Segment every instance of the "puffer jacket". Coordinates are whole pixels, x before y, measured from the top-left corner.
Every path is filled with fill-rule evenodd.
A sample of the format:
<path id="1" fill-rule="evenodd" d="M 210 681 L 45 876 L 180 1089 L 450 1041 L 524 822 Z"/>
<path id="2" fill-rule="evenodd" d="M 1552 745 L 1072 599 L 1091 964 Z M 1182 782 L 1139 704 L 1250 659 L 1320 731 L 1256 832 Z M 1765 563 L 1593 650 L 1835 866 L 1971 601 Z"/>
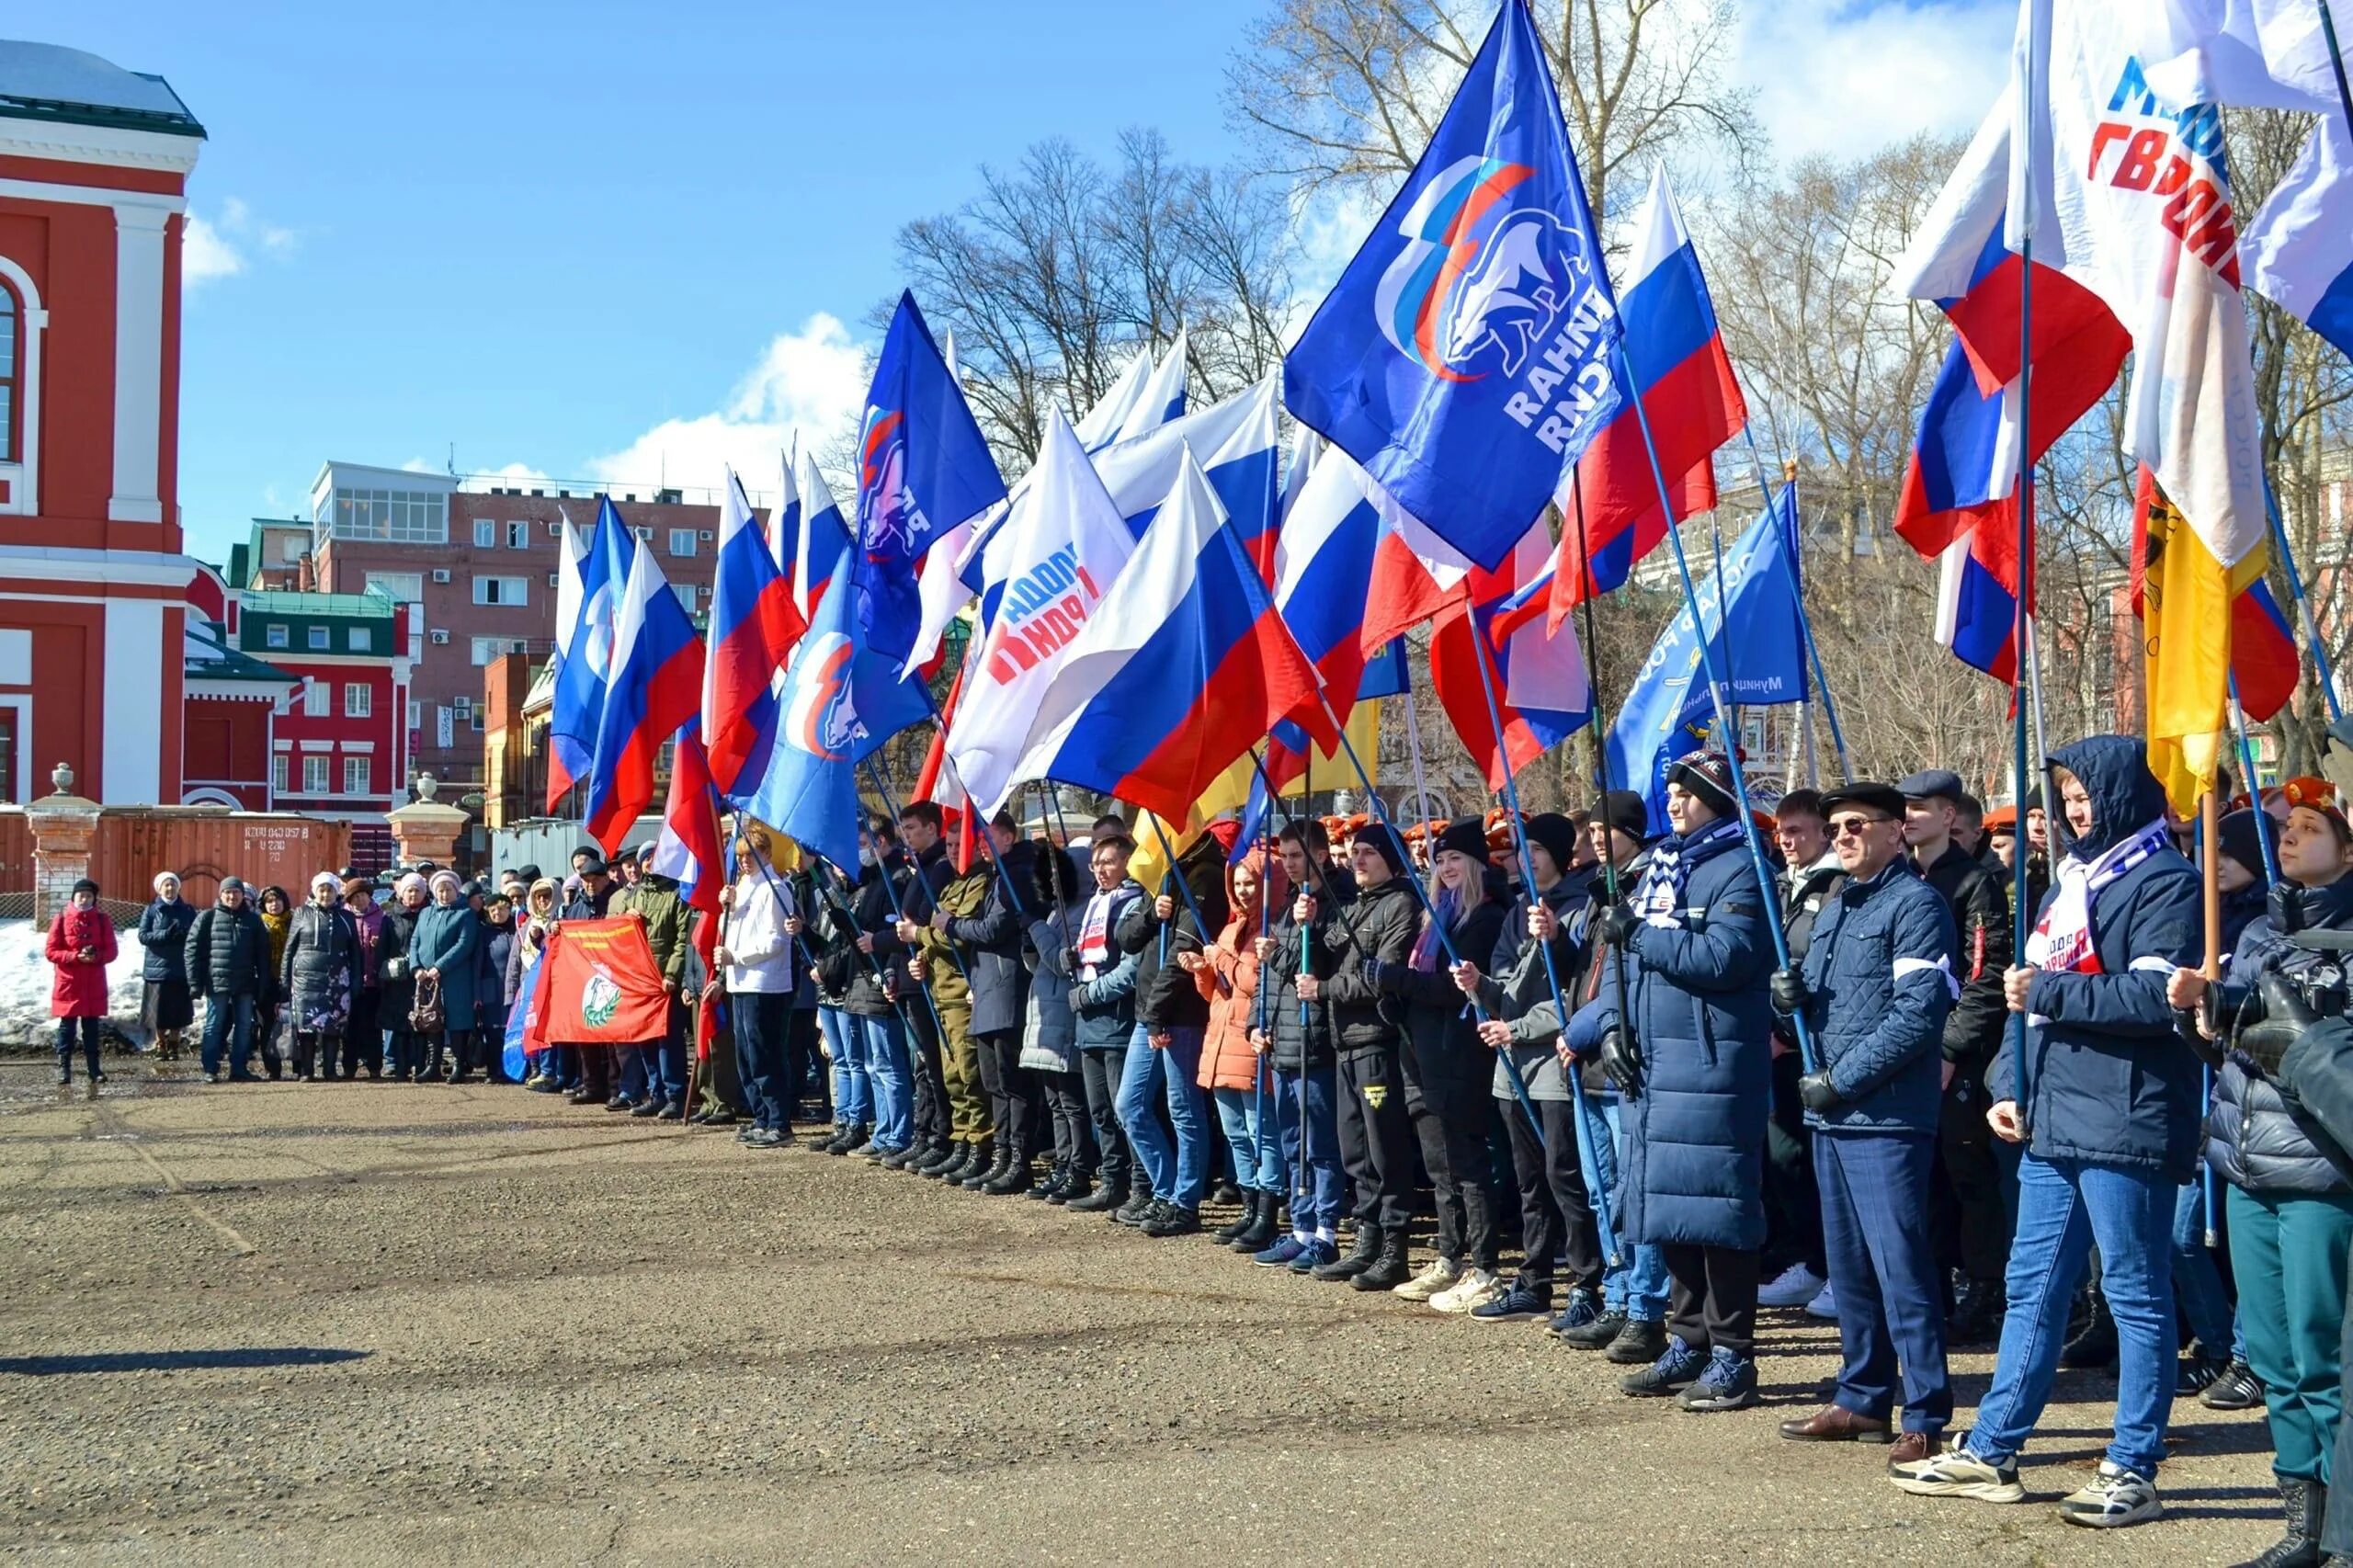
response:
<path id="1" fill-rule="evenodd" d="M 1368 974 L 1366 964 L 1405 967 L 1420 924 L 1419 901 L 1399 876 L 1370 888 L 1359 887 L 1354 903 L 1340 910 L 1327 910 L 1319 898 L 1309 934 L 1309 971 L 1318 977 L 1320 1000 L 1328 1005 L 1331 1028 L 1339 1051 L 1394 1051 L 1401 1047 L 1407 1009 L 1402 994 L 1385 989 L 1376 976 L 1387 973 L 1383 968 Z M 1295 1008 L 1300 956 L 1296 940 L 1278 944 L 1267 966 L 1288 993 L 1286 999 Z"/>
<path id="2" fill-rule="evenodd" d="M 1481 966 L 1479 1004 L 1490 1016 L 1507 1020 L 1521 1017 L 1539 1006 L 1551 1007 L 1552 981 L 1557 976 L 1564 999 L 1574 1008 L 1606 974 L 1587 970 L 1593 957 L 1586 940 L 1589 899 L 1581 881 L 1564 876 L 1541 895 L 1561 926 L 1550 943 L 1553 967 L 1548 973 L 1542 950 L 1528 934 L 1529 900 L 1524 892 L 1510 905 L 1498 930 L 1491 960 L 1482 963 L 1466 950 L 1462 957 Z M 1527 1043 L 1517 1040 L 1505 1051 L 1495 1052 L 1490 1081 L 1493 1098 L 1516 1100 L 1508 1074 L 1517 1071 L 1530 1099 L 1565 1101 L 1572 1096 L 1557 1050 L 1549 1039 Z"/>
<path id="3" fill-rule="evenodd" d="M 993 1034 L 1020 1031 L 1026 1014 L 1029 971 L 1022 955 L 1031 915 L 1040 907 L 1035 898 L 1037 846 L 1026 840 L 1014 843 L 1000 856 L 1001 872 L 993 869 L 984 851 L 974 862 L 973 874 L 985 878 L 981 905 L 977 915 L 949 918 L 947 936 L 962 948 L 970 975 L 972 1007 L 972 1028 L 977 1033 Z"/>
<path id="4" fill-rule="evenodd" d="M 291 916 L 279 976 L 291 1026 L 299 1030 L 339 1030 L 348 1018 L 360 960 L 358 937 L 352 917 L 339 903 L 324 909 L 312 902 L 298 908 Z"/>
<path id="5" fill-rule="evenodd" d="M 446 1028 L 455 1033 L 474 1028 L 479 997 L 483 926 L 479 916 L 462 902 L 448 905 L 429 904 L 416 918 L 409 953 L 417 970 L 438 969 Z"/>
<path id="6" fill-rule="evenodd" d="M 1680 908 L 1638 925 L 1625 943 L 1626 998 L 1643 1066 L 1641 1091 L 1620 1108 L 1626 1144 L 1619 1217 L 1627 1239 L 1638 1244 L 1684 1244 L 1756 1250 L 1765 1238 L 1761 1160 L 1770 1104 L 1770 1006 L 1765 984 L 1774 960 L 1755 864 L 1737 835 L 1715 839 L 1693 851 L 1678 837 L 1665 840 L 1658 852 L 1680 854 L 1688 865 Z M 1620 1023 L 1615 985 L 1605 983 L 1572 1021 L 1568 1037 L 1580 1049 Z"/>
<path id="7" fill-rule="evenodd" d="M 2166 844 L 2101 890 L 2093 898 L 2090 925 L 2099 972 L 2040 970 L 2028 988 L 2030 1101 L 2023 1106 L 2031 1152 L 2046 1161 L 2069 1159 L 2154 1172 L 2176 1183 L 2188 1183 L 2196 1172 L 2202 1095 L 2200 1063 L 2177 1033 L 2165 992 L 2172 969 L 2195 965 L 2202 956 L 2200 879 L 2189 861 Z M 2121 735 L 2090 736 L 2052 754 L 2052 762 L 2074 774 L 2088 791 L 2093 829 L 2072 846 L 2068 859 L 2087 863 L 2164 816 L 2165 796 L 2147 767 L 2143 743 Z M 2018 1051 L 1999 1051 L 1988 1077 L 1988 1090 L 1995 1103 L 2018 1098 Z M 2059 895 L 2056 881 L 2038 918 L 2047 918 Z"/>
<path id="8" fill-rule="evenodd" d="M 2204 1159 L 2220 1176 L 2246 1191 L 2312 1195 L 2345 1193 L 2349 1186 L 2278 1087 L 2234 1051 L 2216 1068 Z M 2262 1017 L 2258 983 L 2265 972 L 2294 973 L 2322 961 L 2326 954 L 2291 945 L 2280 929 L 2353 929 L 2353 878 L 2323 887 L 2306 888 L 2284 881 L 2272 890 L 2271 903 L 2284 917 L 2277 926 L 2269 915 L 2256 918 L 2243 930 L 2217 998 L 2217 1016 L 2241 1027 Z"/>
<path id="9" fill-rule="evenodd" d="M 1020 1065 L 1044 1074 L 1074 1072 L 1080 1069 L 1077 1020 L 1070 1004 L 1076 941 L 1090 879 L 1081 852 L 1047 846 L 1034 856 L 1032 880 L 1023 897 L 1032 918 L 1024 936 L 1021 958 L 1029 973 Z M 1057 863 L 1062 870 L 1058 879 L 1051 872 Z"/>
<path id="10" fill-rule="evenodd" d="M 1868 881 L 1846 881 L 1821 910 L 1802 971 L 1809 996 L 1805 1011 L 1818 1055 L 1841 1102 L 1827 1111 L 1806 1110 L 1807 1125 L 1846 1131 L 1896 1131 L 1929 1135 L 1939 1126 L 1941 1043 L 1955 998 L 1953 920 L 1945 898 L 1900 856 Z"/>
<path id="11" fill-rule="evenodd" d="M 176 898 L 167 902 L 159 898 L 150 902 L 142 913 L 137 935 L 144 949 L 142 979 L 150 983 L 186 983 L 188 978 L 185 949 L 186 937 L 198 911 L 184 899 Z"/>
<path id="12" fill-rule="evenodd" d="M 260 1004 L 272 993 L 268 937 L 259 915 L 249 903 L 233 911 L 216 903 L 198 913 L 185 942 L 185 962 L 192 994 L 226 998 L 248 995 Z"/>
<path id="13" fill-rule="evenodd" d="M 1127 905 L 1112 930 L 1116 948 L 1136 958 L 1134 1017 L 1139 1024 L 1153 1029 L 1185 1028 L 1207 1028 L 1208 1006 L 1193 978 L 1174 960 L 1182 949 L 1202 950 L 1226 918 L 1222 859 L 1214 839 L 1205 837 L 1181 856 L 1177 866 L 1192 896 L 1189 903 L 1177 890 L 1174 872 L 1163 876 L 1162 890 L 1176 901 L 1172 917 L 1165 925 L 1166 941 L 1152 898 L 1140 898 Z"/>
<path id="14" fill-rule="evenodd" d="M 1209 1017 L 1196 1082 L 1204 1088 L 1250 1089 L 1261 1083 L 1261 1061 L 1249 1038 L 1263 1017 L 1259 990 L 1260 966 L 1255 950 L 1264 912 L 1289 900 L 1289 883 L 1279 861 L 1272 863 L 1272 887 L 1267 886 L 1268 860 L 1263 849 L 1254 848 L 1226 874 L 1229 917 L 1192 979 L 1208 1006 Z M 1237 893 L 1235 872 L 1248 869 L 1260 885 L 1247 903 Z"/>
<path id="15" fill-rule="evenodd" d="M 482 964 L 476 988 L 476 1027 L 489 1031 L 503 1031 L 510 1008 L 506 979 L 512 968 L 518 945 L 517 929 L 511 918 L 504 924 L 483 918 L 482 922 Z"/>
<path id="16" fill-rule="evenodd" d="M 101 908 L 80 909 L 69 904 L 57 913 L 45 938 L 45 955 L 52 966 L 51 1016 L 57 1017 L 104 1017 L 108 1010 L 108 987 L 105 968 L 118 957 L 118 938 L 112 920 Z M 87 963 L 79 955 L 86 947 L 93 955 Z"/>
<path id="17" fill-rule="evenodd" d="M 1419 939 L 1418 932 L 1405 961 L 1392 969 L 1384 964 L 1376 971 L 1381 992 L 1402 998 L 1405 1011 L 1404 1035 L 1411 1074 L 1415 1082 L 1494 1082 L 1498 1054 L 1478 1039 L 1476 1015 L 1452 978 L 1446 949 L 1434 944 L 1428 971 L 1415 967 L 1411 955 Z M 1487 866 L 1472 892 L 1453 913 L 1447 933 L 1454 952 L 1470 962 L 1495 952 L 1510 906 L 1506 901 L 1506 883 L 1500 872 Z"/>

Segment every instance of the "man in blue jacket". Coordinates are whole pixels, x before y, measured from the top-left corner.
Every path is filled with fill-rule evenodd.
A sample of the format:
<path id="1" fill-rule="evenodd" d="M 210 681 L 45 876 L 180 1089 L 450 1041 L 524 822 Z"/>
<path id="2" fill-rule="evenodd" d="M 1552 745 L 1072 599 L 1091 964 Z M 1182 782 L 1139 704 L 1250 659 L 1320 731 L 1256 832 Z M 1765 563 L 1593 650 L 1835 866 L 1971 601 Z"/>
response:
<path id="1" fill-rule="evenodd" d="M 2105 1264 L 2104 1288 L 2120 1340 L 2114 1437 L 2093 1480 L 2061 1502 L 2062 1518 L 2093 1528 L 2118 1528 L 2156 1517 L 2161 1511 L 2154 1481 L 2176 1385 L 2176 1317 L 2169 1266 L 2175 1190 L 2195 1176 L 2201 1109 L 2200 1063 L 2177 1034 L 2165 991 L 2171 973 L 2200 957 L 2200 879 L 2167 835 L 2166 801 L 2136 739 L 2103 734 L 2074 744 L 2051 756 L 2074 839 L 2055 871 L 2023 960 L 2005 976 L 2008 1009 L 2027 1016 L 2024 1072 L 2017 1048 L 2002 1051 L 1989 1077 L 1990 1122 L 1997 1137 L 2026 1145 L 2019 1165 L 2017 1226 L 2005 1286 L 2008 1303 L 1993 1383 L 1963 1443 L 1945 1454 L 1892 1467 L 1893 1481 L 1906 1492 L 2006 1503 L 2023 1500 L 2016 1462 L 2051 1393 L 2071 1301 L 2095 1241 Z"/>
<path id="2" fill-rule="evenodd" d="M 1745 1409 L 1757 1400 L 1753 1340 L 1763 1239 L 1762 1161 L 1770 1096 L 1770 944 L 1764 892 L 1743 838 L 1729 760 L 1721 752 L 1691 753 L 1672 766 L 1665 787 L 1672 834 L 1656 845 L 1631 903 L 1599 908 L 1589 925 L 1595 937 L 1624 953 L 1628 1017 L 1620 1017 L 1614 984 L 1580 1010 L 1568 1033 L 1573 1050 L 1596 1043 L 1602 1067 L 1623 1096 L 1627 1150 L 1617 1217 L 1626 1243 L 1658 1244 L 1673 1283 L 1669 1339 L 1658 1360 L 1620 1385 L 1629 1395 L 1677 1395 L 1684 1410 L 1706 1412 Z"/>
<path id="3" fill-rule="evenodd" d="M 1833 1400 L 1813 1415 L 1780 1424 L 1781 1436 L 1795 1440 L 1888 1442 L 1898 1368 L 1904 1380 L 1904 1434 L 1895 1457 L 1909 1461 L 1938 1452 L 1953 1405 L 1946 1362 L 1943 1302 L 1927 1213 L 1939 1111 L 1942 1028 L 1955 997 L 1953 922 L 1943 897 L 1920 876 L 1905 852 L 1905 796 L 1884 783 L 1856 783 L 1825 794 L 1821 806 L 1845 881 L 1817 915 L 1802 970 L 1777 972 L 1771 987 L 1777 1009 L 1809 1023 L 1817 1065 L 1799 1081 L 1819 1188 L 1830 1282 L 1837 1301 L 1843 1362 Z"/>

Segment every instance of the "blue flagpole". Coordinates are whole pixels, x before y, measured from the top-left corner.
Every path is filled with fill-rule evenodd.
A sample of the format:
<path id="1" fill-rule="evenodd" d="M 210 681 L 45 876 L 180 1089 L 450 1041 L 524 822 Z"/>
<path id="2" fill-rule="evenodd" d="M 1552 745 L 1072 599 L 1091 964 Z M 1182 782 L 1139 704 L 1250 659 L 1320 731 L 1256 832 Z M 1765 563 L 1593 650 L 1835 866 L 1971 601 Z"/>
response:
<path id="1" fill-rule="evenodd" d="M 966 787 L 947 745 L 947 723 L 926 681 L 915 681 L 923 692 L 926 707 L 940 739 L 942 765 L 950 776 L 958 792 L 972 809 L 967 815 L 977 815 L 977 802 Z M 972 820 L 967 829 L 978 835 L 995 872 L 998 885 L 1004 889 L 1017 916 L 1026 928 L 1028 922 L 1026 907 L 1005 867 L 992 838 L 988 836 L 989 824 Z"/>
<path id="2" fill-rule="evenodd" d="M 1168 864 L 1165 875 L 1176 882 L 1184 907 L 1194 917 L 1205 956 L 1211 939 L 1208 925 L 1179 867 L 1176 855 L 1171 845 L 1158 812 L 1151 813 L 1155 835 Z M 1165 963 L 1170 926 L 1168 923 L 1162 923 L 1161 933 Z M 1221 990 L 1230 994 L 1230 984 L 1221 976 L 1216 976 Z"/>
<path id="3" fill-rule="evenodd" d="M 866 759 L 865 766 L 869 768 L 870 779 L 880 792 L 893 824 L 904 819 L 880 762 L 879 751 Z M 970 973 L 951 941 L 944 946 L 954 966 L 969 985 Z M 892 900 L 897 918 L 904 922 L 908 917 L 892 889 Z M 919 874 L 919 863 L 911 856 L 911 863 L 915 863 Z M 937 1018 L 936 1003 L 932 1008 Z M 926 983 L 926 990 L 927 999 L 929 994 Z M 937 908 L 936 896 L 932 902 Z"/>
<path id="4" fill-rule="evenodd" d="M 1794 551 L 1798 549 L 1795 500 L 1790 506 L 1793 529 L 1788 541 L 1800 631 L 1837 757 L 1842 785 L 1853 782 L 1853 775 L 1836 706 L 1818 650 L 1804 601 L 1803 575 Z M 1752 429 L 1744 423 L 1744 431 L 1759 486 L 1770 505 L 1773 499 Z M 1794 490 L 1794 473 L 1785 473 L 1784 491 Z M 1723 633 L 1729 650 L 1731 639 L 1727 621 Z M 1722 594 L 1722 579 L 1719 566 L 1719 590 Z"/>
<path id="5" fill-rule="evenodd" d="M 1788 969 L 1790 960 L 1772 876 L 1751 811 L 1736 732 L 1732 730 L 1727 692 L 1713 640 L 1703 635 L 1698 639 L 1709 683 L 1711 704 L 1726 741 L 1725 750 L 1744 841 L 1749 850 L 1779 969 Z M 1666 531 L 1696 631 L 1704 628 L 1698 593 L 1678 530 L 1670 527 Z M 1668 493 L 1646 412 L 1639 397 L 1629 398 L 1663 507 Z M 1818 1062 L 1811 1028 L 1802 1012 L 1790 1018 L 1806 1073 L 1817 1071 Z M 1639 386 L 1621 339 L 1613 346 L 1627 386 Z"/>
<path id="6" fill-rule="evenodd" d="M 2265 492 L 2267 511 L 2273 538 L 2294 599 L 2302 619 L 2318 680 L 2332 722 L 2341 719 L 2343 715 L 2321 631 L 2294 557 L 2275 495 L 2267 479 Z"/>

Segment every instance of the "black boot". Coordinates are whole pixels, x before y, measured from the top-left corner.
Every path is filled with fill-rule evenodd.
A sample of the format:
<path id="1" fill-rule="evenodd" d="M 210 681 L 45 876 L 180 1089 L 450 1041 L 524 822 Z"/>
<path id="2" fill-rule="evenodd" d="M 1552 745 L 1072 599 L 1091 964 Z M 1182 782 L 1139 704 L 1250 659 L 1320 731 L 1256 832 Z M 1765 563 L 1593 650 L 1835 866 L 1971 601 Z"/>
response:
<path id="1" fill-rule="evenodd" d="M 2279 1487 L 2283 1503 L 2286 1532 L 2282 1539 L 2247 1564 L 2247 1568 L 2316 1568 L 2322 1560 L 2320 1535 L 2327 1506 L 2326 1487 L 2315 1481 L 2281 1480 Z"/>
<path id="2" fill-rule="evenodd" d="M 1353 1289 L 1363 1291 L 1389 1290 L 1411 1278 L 1406 1233 L 1404 1225 L 1379 1228 L 1377 1256 L 1371 1265 L 1355 1275 L 1350 1283 Z"/>
<path id="3" fill-rule="evenodd" d="M 1234 1221 L 1211 1232 L 1213 1241 L 1221 1244 L 1230 1244 L 1241 1234 L 1254 1225 L 1257 1218 L 1263 1195 L 1253 1188 L 1241 1194 L 1241 1210 Z"/>
<path id="4" fill-rule="evenodd" d="M 2090 1312 L 2081 1330 L 2069 1337 L 2063 1346 L 2058 1363 L 2061 1368 L 2071 1369 L 2097 1369 L 2115 1365 L 2118 1350 L 2116 1328 L 2103 1293 L 2095 1288 L 2087 1288 Z"/>
<path id="5" fill-rule="evenodd" d="M 1002 1169 L 980 1188 L 984 1195 L 1000 1197 L 1014 1196 L 1032 1192 L 1034 1185 L 1032 1160 L 1014 1151 L 1007 1151 Z"/>
<path id="6" fill-rule="evenodd" d="M 1090 1191 L 1073 1195 L 1064 1206 L 1074 1211 L 1090 1213 L 1115 1211 L 1129 1200 L 1130 1190 L 1126 1181 L 1114 1179 Z"/>
<path id="7" fill-rule="evenodd" d="M 1009 1158 L 1010 1150 L 992 1140 L 985 1140 L 974 1146 L 974 1157 L 964 1176 L 956 1184 L 967 1190 L 978 1191 L 1002 1173 Z"/>
<path id="8" fill-rule="evenodd" d="M 1051 1202 L 1068 1182 L 1072 1168 L 1070 1161 L 1058 1158 L 1053 1162 L 1047 1180 L 1029 1188 L 1026 1196 L 1033 1201 Z"/>
<path id="9" fill-rule="evenodd" d="M 71 1056 L 61 1051 L 58 1061 L 58 1084 L 62 1086 L 70 1085 L 72 1081 Z"/>
<path id="10" fill-rule="evenodd" d="M 950 1185 L 961 1180 L 971 1168 L 975 1145 L 959 1142 L 951 1145 L 946 1157 L 930 1163 L 921 1168 L 921 1174 Z"/>
<path id="11" fill-rule="evenodd" d="M 1357 1227 L 1353 1247 L 1349 1253 L 1311 1270 L 1311 1277 L 1320 1280 L 1332 1281 L 1350 1279 L 1372 1266 L 1381 1254 L 1382 1228 L 1370 1222 L 1362 1222 Z"/>
<path id="12" fill-rule="evenodd" d="M 952 1142 L 928 1150 L 906 1167 L 916 1175 L 928 1178 L 938 1178 L 952 1165 L 968 1157 L 962 1143 Z"/>
<path id="13" fill-rule="evenodd" d="M 1231 1238 L 1229 1244 L 1233 1250 L 1247 1255 L 1262 1250 L 1270 1245 L 1277 1233 L 1277 1215 L 1279 1205 L 1279 1196 L 1271 1192 L 1261 1192 L 1255 1195 L 1257 1200 L 1248 1224 Z"/>
<path id="14" fill-rule="evenodd" d="M 1093 1188 L 1090 1172 L 1074 1162 L 1060 1189 L 1047 1200 L 1054 1206 L 1079 1208 L 1092 1200 Z"/>

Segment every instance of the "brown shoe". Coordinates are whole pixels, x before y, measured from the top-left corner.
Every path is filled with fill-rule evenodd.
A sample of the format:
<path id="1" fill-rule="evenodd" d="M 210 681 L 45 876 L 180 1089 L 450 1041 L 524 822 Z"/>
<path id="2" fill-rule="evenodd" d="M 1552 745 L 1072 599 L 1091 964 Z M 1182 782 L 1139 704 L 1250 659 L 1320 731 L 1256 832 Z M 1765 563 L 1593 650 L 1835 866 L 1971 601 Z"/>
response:
<path id="1" fill-rule="evenodd" d="M 1781 1422 L 1779 1428 L 1783 1437 L 1802 1441 L 1854 1441 L 1874 1443 L 1889 1443 L 1891 1436 L 1888 1422 L 1863 1416 L 1834 1403 L 1825 1405 L 1808 1417 Z"/>
<path id="2" fill-rule="evenodd" d="M 1892 1473 L 1898 1466 L 1919 1463 L 1942 1452 L 1944 1447 L 1940 1434 L 1905 1431 L 1898 1435 L 1890 1449 L 1889 1464 Z"/>

